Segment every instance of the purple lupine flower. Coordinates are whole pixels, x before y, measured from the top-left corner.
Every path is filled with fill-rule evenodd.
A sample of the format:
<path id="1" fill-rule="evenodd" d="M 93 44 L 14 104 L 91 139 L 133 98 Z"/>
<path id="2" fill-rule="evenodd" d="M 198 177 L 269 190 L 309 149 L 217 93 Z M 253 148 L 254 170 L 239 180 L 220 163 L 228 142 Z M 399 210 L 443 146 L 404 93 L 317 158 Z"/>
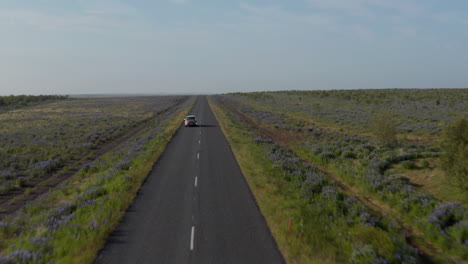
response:
<path id="1" fill-rule="evenodd" d="M 465 208 L 459 203 L 455 202 L 449 202 L 441 205 L 433 211 L 433 213 L 429 216 L 428 221 L 443 230 L 456 224 L 463 219 L 467 217 L 467 212 Z"/>

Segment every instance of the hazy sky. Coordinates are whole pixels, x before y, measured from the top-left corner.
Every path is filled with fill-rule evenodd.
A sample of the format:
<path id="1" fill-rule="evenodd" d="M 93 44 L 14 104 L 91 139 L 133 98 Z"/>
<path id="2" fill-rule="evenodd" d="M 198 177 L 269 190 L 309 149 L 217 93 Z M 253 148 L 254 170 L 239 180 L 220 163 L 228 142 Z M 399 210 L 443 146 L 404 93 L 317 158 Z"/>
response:
<path id="1" fill-rule="evenodd" d="M 239 1 L 199 0 L 0 0 L 0 94 L 156 93 L 221 93 L 233 91 L 304 89 L 406 88 L 468 87 L 468 0 L 251 0 Z"/>

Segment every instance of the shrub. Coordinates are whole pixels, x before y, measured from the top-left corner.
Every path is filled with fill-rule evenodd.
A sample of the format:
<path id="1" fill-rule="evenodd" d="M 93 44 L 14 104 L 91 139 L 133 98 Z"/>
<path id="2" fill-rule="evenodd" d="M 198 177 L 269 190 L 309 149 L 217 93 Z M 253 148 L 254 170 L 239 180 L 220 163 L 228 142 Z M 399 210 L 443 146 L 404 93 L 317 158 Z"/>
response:
<path id="1" fill-rule="evenodd" d="M 460 189 L 465 194 L 465 198 L 468 202 L 468 124 L 468 119 L 465 117 L 457 119 L 453 124 L 447 126 L 444 130 L 442 148 L 444 154 L 442 155 L 441 160 L 442 167 L 445 172 L 448 182 Z"/>
<path id="2" fill-rule="evenodd" d="M 412 169 L 416 168 L 416 166 L 414 162 L 412 161 L 404 161 L 400 164 L 402 164 L 403 168 L 408 169 Z"/>
<path id="3" fill-rule="evenodd" d="M 372 121 L 373 127 L 373 131 L 378 140 L 384 145 L 391 147 L 394 147 L 397 143 L 397 130 L 395 118 L 393 116 L 390 112 L 380 112 L 374 116 Z"/>
<path id="4" fill-rule="evenodd" d="M 355 153 L 351 151 L 344 151 L 342 154 L 343 157 L 346 158 L 351 159 L 355 159 L 357 157 Z"/>
<path id="5" fill-rule="evenodd" d="M 429 168 L 430 167 L 430 163 L 426 160 L 424 160 L 421 162 L 421 166 L 424 168 Z"/>
<path id="6" fill-rule="evenodd" d="M 335 154 L 329 151 L 325 151 L 321 153 L 320 152 L 319 157 L 320 157 L 322 161 L 327 162 L 330 160 L 334 159 L 335 158 Z"/>
<path id="7" fill-rule="evenodd" d="M 363 245 L 365 246 L 358 246 L 354 248 L 351 256 L 350 263 L 355 264 L 360 264 L 375 263 L 380 264 L 389 263 L 386 259 L 378 255 L 378 254 L 372 246 L 368 245 Z"/>

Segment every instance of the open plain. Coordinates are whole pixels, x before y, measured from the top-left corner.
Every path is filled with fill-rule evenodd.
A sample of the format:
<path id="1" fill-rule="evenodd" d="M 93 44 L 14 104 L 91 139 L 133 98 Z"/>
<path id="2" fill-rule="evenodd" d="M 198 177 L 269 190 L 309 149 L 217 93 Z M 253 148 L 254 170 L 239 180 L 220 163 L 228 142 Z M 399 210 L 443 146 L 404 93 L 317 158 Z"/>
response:
<path id="1" fill-rule="evenodd" d="M 466 121 L 468 93 L 466 89 L 404 90 L 315 91 L 311 92 L 295 91 L 227 94 L 206 96 L 173 96 L 70 99 L 66 97 L 4 108 L 0 114 L 0 172 L 0 263 L 363 263 L 459 263 L 467 260 L 468 216 L 466 193 L 464 184 L 453 184 L 458 178 L 450 177 L 463 163 L 464 154 L 450 155 L 463 147 L 463 136 L 447 136 L 462 130 Z M 184 127 L 182 120 L 189 114 L 197 116 L 198 127 Z M 461 163 L 456 163 L 449 174 L 444 164 L 461 156 Z M 449 144 L 451 138 L 462 139 L 456 146 Z"/>

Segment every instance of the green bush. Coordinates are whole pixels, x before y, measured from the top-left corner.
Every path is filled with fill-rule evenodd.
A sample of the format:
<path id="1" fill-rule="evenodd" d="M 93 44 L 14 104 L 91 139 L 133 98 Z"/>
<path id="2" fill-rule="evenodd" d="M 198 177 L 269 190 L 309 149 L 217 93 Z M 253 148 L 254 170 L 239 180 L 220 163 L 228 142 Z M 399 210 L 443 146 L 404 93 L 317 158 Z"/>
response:
<path id="1" fill-rule="evenodd" d="M 441 160 L 442 167 L 445 172 L 448 182 L 460 189 L 460 191 L 466 196 L 464 197 L 468 202 L 468 119 L 465 117 L 457 119 L 453 124 L 448 125 L 445 129 L 443 134 L 442 149 L 444 154 L 442 155 Z"/>
<path id="2" fill-rule="evenodd" d="M 426 160 L 424 160 L 421 162 L 421 166 L 424 168 L 429 168 L 430 167 L 430 163 Z"/>
<path id="3" fill-rule="evenodd" d="M 388 112 L 381 112 L 374 115 L 372 122 L 373 126 L 373 131 L 378 140 L 384 145 L 391 147 L 397 146 L 397 130 L 396 121 L 392 113 Z"/>
<path id="4" fill-rule="evenodd" d="M 400 164 L 402 164 L 403 168 L 408 169 L 415 169 L 416 167 L 415 163 L 412 161 L 404 161 Z"/>

